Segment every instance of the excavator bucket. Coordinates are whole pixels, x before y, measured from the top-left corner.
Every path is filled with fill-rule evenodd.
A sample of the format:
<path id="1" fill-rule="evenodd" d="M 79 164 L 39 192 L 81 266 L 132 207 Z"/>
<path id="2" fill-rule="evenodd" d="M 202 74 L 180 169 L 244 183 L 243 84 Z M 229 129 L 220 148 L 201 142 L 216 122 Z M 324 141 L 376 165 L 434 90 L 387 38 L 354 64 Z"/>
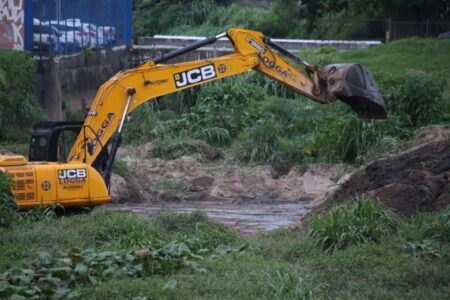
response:
<path id="1" fill-rule="evenodd" d="M 349 105 L 353 111 L 357 113 L 358 117 L 366 119 L 387 119 L 387 110 L 383 99 L 372 75 L 366 66 L 358 64 L 332 64 L 326 66 L 322 69 L 324 77 L 327 78 L 327 82 L 328 94 L 332 94 L 338 99 Z"/>

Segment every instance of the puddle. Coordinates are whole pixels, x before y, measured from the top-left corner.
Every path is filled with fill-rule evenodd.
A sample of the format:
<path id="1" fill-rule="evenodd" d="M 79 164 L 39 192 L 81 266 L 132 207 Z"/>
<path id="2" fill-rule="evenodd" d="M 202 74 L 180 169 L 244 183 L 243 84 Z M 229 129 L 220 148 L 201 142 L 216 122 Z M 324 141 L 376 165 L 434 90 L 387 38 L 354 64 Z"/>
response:
<path id="1" fill-rule="evenodd" d="M 131 212 L 152 217 L 162 213 L 172 212 L 179 213 L 190 213 L 197 210 L 203 211 L 212 220 L 247 234 L 263 231 L 268 231 L 280 228 L 285 228 L 295 226 L 310 210 L 307 202 L 288 203 L 279 202 L 265 203 L 244 203 L 241 201 L 233 203 L 227 203 L 200 201 L 166 202 L 126 204 L 110 204 L 106 208 L 117 211 Z"/>

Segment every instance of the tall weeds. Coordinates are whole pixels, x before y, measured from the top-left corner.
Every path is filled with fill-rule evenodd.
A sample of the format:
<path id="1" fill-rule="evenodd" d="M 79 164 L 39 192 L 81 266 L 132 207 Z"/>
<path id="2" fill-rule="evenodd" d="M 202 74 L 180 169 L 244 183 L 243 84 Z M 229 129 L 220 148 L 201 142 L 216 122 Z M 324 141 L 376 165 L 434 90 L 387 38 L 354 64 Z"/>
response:
<path id="1" fill-rule="evenodd" d="M 0 228 L 10 227 L 14 221 L 17 217 L 16 209 L 16 205 L 10 188 L 10 179 L 4 174 L 0 172 Z"/>
<path id="2" fill-rule="evenodd" d="M 327 213 L 316 216 L 312 221 L 310 230 L 308 236 L 315 241 L 317 245 L 325 251 L 330 253 L 348 247 L 349 245 L 370 242 L 378 243 L 384 237 L 392 234 L 397 231 L 399 224 L 399 220 L 392 211 L 382 206 L 379 202 L 362 197 L 358 197 L 355 201 L 349 203 L 344 207 L 336 209 Z"/>

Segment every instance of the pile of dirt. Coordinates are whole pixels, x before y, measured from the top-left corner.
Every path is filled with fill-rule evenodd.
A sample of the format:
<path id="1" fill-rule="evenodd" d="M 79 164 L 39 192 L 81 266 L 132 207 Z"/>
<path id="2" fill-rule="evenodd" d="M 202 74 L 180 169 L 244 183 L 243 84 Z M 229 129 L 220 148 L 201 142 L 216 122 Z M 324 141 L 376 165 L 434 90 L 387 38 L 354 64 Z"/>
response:
<path id="1" fill-rule="evenodd" d="M 431 211 L 441 209 L 450 205 L 450 128 L 429 128 L 418 134 L 418 144 L 401 153 L 372 163 L 362 170 L 355 173 L 334 195 L 331 200 L 326 203 L 326 207 L 336 204 L 344 203 L 358 195 L 362 195 L 378 199 L 387 206 L 393 209 L 399 214 L 405 216 L 410 216 L 419 211 Z"/>
<path id="2" fill-rule="evenodd" d="M 257 166 L 250 168 L 242 168 L 235 166 L 224 174 L 216 174 L 214 185 L 211 191 L 211 196 L 223 199 L 228 199 L 232 198 L 247 201 L 261 199 L 268 201 L 286 201 L 284 202 L 310 201 L 323 198 L 337 188 L 336 184 L 332 179 L 339 171 L 340 166 L 322 164 L 310 165 L 306 172 L 302 172 L 296 167 L 292 168 L 289 173 L 278 178 L 274 178 L 274 170 L 269 166 Z"/>
<path id="3" fill-rule="evenodd" d="M 143 202 L 189 200 L 254 203 L 269 202 L 300 202 L 317 203 L 328 196 L 337 189 L 340 183 L 335 181 L 347 170 L 343 165 L 336 165 L 318 164 L 312 165 L 304 172 L 295 167 L 287 174 L 278 178 L 273 175 L 277 173 L 269 166 L 258 166 L 244 167 L 232 161 L 226 160 L 200 162 L 191 157 L 185 156 L 175 160 L 166 161 L 156 158 L 149 158 L 147 149 L 139 149 L 135 151 L 124 151 L 120 154 L 121 158 L 128 162 L 130 173 L 126 180 L 115 174 L 112 180 L 112 197 L 116 202 L 131 201 L 139 201 Z M 183 191 L 177 190 L 180 186 L 187 188 Z M 139 191 L 138 195 L 132 191 Z M 348 177 L 343 176 L 341 181 Z M 165 190 L 160 189 L 165 186 Z"/>

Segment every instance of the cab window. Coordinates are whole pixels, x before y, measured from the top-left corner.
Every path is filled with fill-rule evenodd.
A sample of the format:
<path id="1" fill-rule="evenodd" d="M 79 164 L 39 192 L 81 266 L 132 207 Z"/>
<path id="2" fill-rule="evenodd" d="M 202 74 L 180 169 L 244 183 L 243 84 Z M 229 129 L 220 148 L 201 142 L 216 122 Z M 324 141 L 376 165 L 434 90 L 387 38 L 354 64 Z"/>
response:
<path id="1" fill-rule="evenodd" d="M 68 130 L 61 132 L 60 135 L 59 134 L 58 139 L 57 161 L 62 162 L 67 161 L 68 156 L 73 145 L 74 144 L 78 134 L 76 132 L 69 130 Z"/>
<path id="2" fill-rule="evenodd" d="M 43 136 L 33 136 L 31 140 L 30 146 L 29 157 L 30 161 L 43 161 L 47 160 L 47 150 L 48 152 L 47 145 L 47 137 Z"/>

